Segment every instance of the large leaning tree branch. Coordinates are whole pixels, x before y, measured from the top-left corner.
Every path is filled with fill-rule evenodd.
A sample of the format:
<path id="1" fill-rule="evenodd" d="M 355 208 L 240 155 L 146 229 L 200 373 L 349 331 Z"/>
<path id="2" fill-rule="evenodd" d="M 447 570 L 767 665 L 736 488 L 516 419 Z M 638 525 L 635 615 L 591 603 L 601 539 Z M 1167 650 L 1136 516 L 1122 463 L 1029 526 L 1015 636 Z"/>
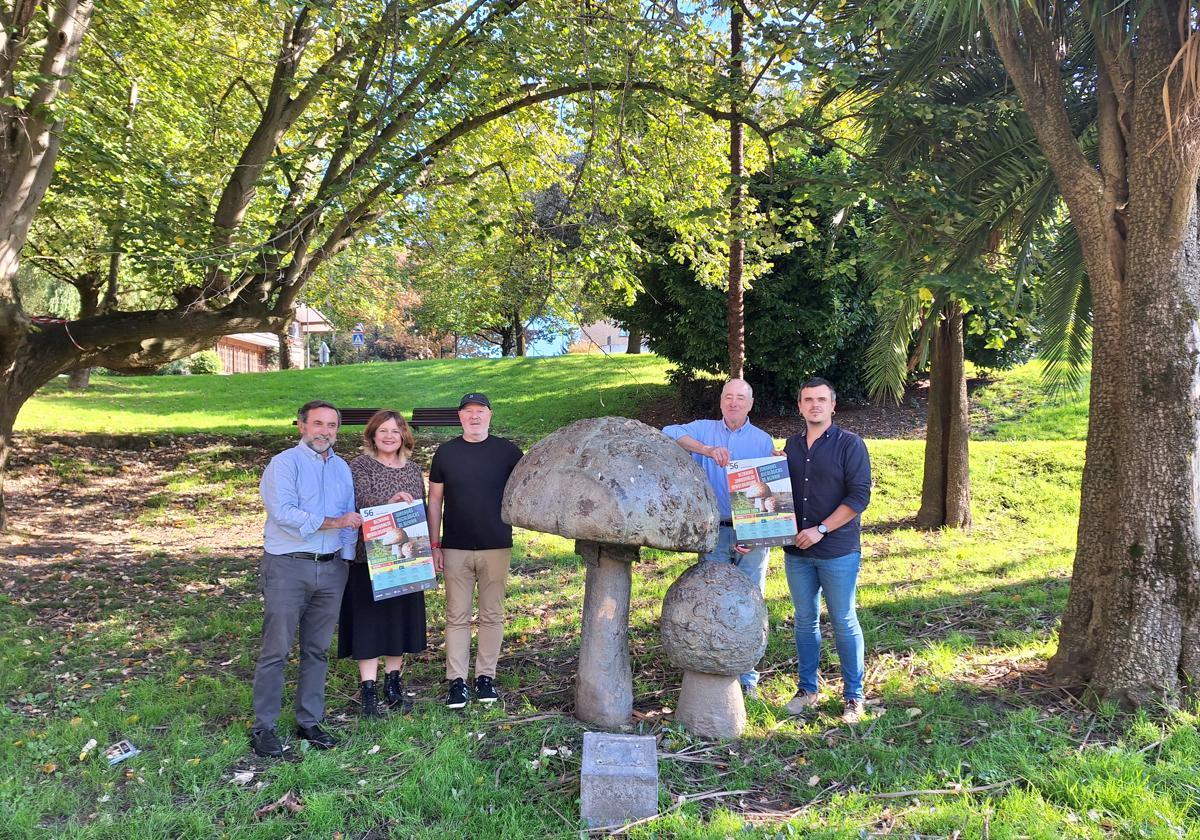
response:
<path id="1" fill-rule="evenodd" d="M 33 217 L 46 192 L 61 141 L 54 109 L 69 87 L 71 72 L 93 12 L 93 0 L 66 0 L 52 10 L 39 63 L 37 80 L 25 104 L 16 101 L 18 60 L 28 42 L 39 5 L 31 2 L 17 3 L 15 12 L 5 16 L 0 47 L 0 89 L 5 95 L 0 106 L 0 375 L 23 340 L 29 321 L 20 305 L 16 284 L 17 268 Z"/>

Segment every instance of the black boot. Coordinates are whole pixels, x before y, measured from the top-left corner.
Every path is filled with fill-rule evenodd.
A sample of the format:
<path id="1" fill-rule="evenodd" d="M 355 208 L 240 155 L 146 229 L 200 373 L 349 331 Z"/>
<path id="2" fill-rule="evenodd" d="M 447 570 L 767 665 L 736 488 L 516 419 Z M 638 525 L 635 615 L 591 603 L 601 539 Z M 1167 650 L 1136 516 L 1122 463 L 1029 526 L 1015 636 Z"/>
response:
<path id="1" fill-rule="evenodd" d="M 377 704 L 377 698 L 375 688 L 376 684 L 374 680 L 362 682 L 360 687 L 361 703 L 360 717 L 367 718 L 382 716 Z"/>
<path id="2" fill-rule="evenodd" d="M 404 692 L 400 670 L 388 671 L 385 677 L 385 696 L 389 706 L 396 707 L 403 713 L 411 712 L 412 702 Z"/>

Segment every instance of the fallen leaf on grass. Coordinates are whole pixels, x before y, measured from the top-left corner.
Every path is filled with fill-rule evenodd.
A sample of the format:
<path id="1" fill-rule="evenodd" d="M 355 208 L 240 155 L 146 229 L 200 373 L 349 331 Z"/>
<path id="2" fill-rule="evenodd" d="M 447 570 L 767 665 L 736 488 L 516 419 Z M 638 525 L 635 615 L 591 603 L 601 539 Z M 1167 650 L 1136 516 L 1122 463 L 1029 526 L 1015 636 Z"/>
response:
<path id="1" fill-rule="evenodd" d="M 919 708 L 913 707 L 907 710 L 907 715 L 912 718 L 918 717 L 923 714 L 923 710 Z"/>
<path id="2" fill-rule="evenodd" d="M 820 781 L 820 777 L 817 775 L 812 775 L 808 780 L 808 786 L 815 787 Z"/>
<path id="3" fill-rule="evenodd" d="M 300 813 L 304 807 L 302 802 L 294 791 L 290 790 L 274 802 L 256 809 L 255 814 L 255 819 L 261 819 L 273 813 L 278 810 L 284 810 L 292 814 Z"/>

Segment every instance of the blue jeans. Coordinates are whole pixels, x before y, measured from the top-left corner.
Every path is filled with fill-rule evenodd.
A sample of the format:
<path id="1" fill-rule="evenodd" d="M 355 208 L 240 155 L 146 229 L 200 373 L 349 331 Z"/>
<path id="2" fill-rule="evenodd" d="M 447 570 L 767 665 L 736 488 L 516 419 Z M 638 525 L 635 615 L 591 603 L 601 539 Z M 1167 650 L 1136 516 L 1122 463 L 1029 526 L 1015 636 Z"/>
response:
<path id="1" fill-rule="evenodd" d="M 699 555 L 699 562 L 722 562 L 732 564 L 755 584 L 764 596 L 768 570 L 769 546 L 759 546 L 744 555 L 734 550 L 736 540 L 734 528 L 720 525 L 717 545 L 713 551 Z M 759 673 L 752 669 L 740 676 L 740 682 L 744 687 L 757 686 L 759 679 Z"/>
<path id="2" fill-rule="evenodd" d="M 863 633 L 857 618 L 855 605 L 856 583 L 861 557 L 860 551 L 827 560 L 804 558 L 785 553 L 785 572 L 795 612 L 795 642 L 798 660 L 798 687 L 802 692 L 818 691 L 818 670 L 821 648 L 819 625 L 819 595 L 823 591 L 834 634 L 844 684 L 843 693 L 846 700 L 864 700 L 863 683 L 865 670 Z"/>

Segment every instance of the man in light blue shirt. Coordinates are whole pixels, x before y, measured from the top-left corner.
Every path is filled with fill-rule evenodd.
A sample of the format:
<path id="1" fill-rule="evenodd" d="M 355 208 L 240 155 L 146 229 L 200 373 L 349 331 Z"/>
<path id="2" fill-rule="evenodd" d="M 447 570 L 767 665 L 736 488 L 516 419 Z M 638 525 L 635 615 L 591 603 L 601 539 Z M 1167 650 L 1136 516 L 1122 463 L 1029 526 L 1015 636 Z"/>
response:
<path id="1" fill-rule="evenodd" d="M 723 562 L 733 564 L 756 584 L 764 595 L 768 568 L 768 546 L 748 548 L 737 545 L 732 524 L 732 513 L 725 467 L 733 460 L 768 457 L 773 454 L 774 442 L 769 435 L 749 422 L 748 415 L 753 405 L 753 390 L 743 379 L 732 379 L 722 389 L 720 405 L 722 416 L 720 420 L 700 419 L 686 424 L 666 426 L 662 431 L 690 453 L 705 472 L 717 501 L 720 519 L 719 539 L 715 550 L 698 556 L 701 562 Z M 743 690 L 749 698 L 757 696 L 758 671 L 752 670 L 740 676 Z"/>
<path id="2" fill-rule="evenodd" d="M 259 490 L 267 513 L 260 578 L 264 609 L 261 650 L 256 669 L 253 691 L 254 722 L 251 737 L 253 752 L 264 757 L 282 755 L 283 747 L 274 729 L 282 704 L 285 665 L 298 630 L 300 639 L 300 668 L 296 697 L 297 736 L 324 750 L 335 745 L 333 737 L 320 726 L 323 719 L 328 649 L 337 620 L 348 571 L 347 561 L 354 559 L 357 531 L 363 520 L 355 510 L 353 482 L 347 463 L 332 451 L 340 419 L 337 409 L 325 401 L 311 401 L 300 408 L 297 423 L 301 438 L 296 446 L 275 456 L 264 471 Z"/>

